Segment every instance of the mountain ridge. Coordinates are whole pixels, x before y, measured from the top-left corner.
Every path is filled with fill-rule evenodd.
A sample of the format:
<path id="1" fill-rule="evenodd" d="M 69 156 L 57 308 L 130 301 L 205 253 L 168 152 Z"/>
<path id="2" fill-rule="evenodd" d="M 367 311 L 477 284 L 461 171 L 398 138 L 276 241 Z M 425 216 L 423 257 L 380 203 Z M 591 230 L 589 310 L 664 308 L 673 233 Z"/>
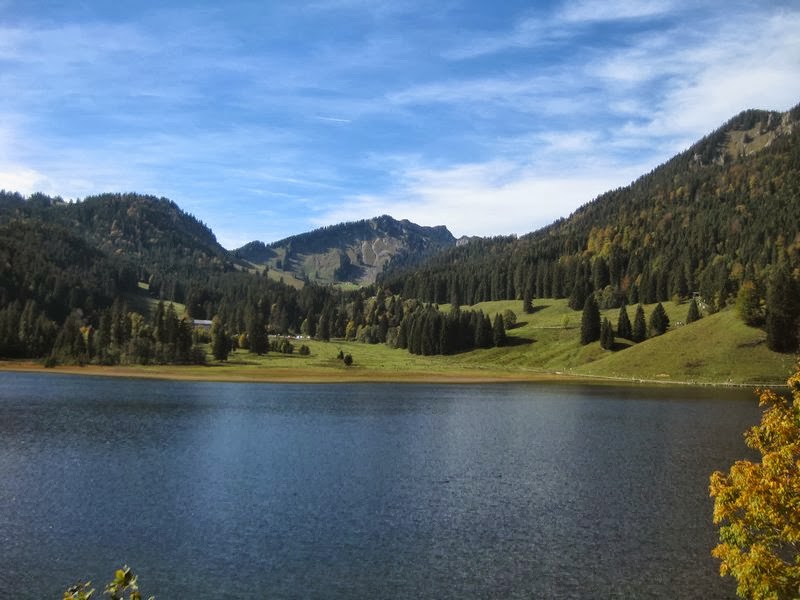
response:
<path id="1" fill-rule="evenodd" d="M 292 274 L 297 278 L 318 283 L 349 283 L 359 285 L 370 285 L 387 264 L 397 261 L 407 265 L 415 264 L 426 257 L 456 244 L 456 240 L 445 226 L 421 226 L 406 219 L 398 220 L 388 215 L 382 215 L 377 217 L 327 226 L 269 243 L 254 241 L 233 251 L 234 255 L 257 265 Z"/>

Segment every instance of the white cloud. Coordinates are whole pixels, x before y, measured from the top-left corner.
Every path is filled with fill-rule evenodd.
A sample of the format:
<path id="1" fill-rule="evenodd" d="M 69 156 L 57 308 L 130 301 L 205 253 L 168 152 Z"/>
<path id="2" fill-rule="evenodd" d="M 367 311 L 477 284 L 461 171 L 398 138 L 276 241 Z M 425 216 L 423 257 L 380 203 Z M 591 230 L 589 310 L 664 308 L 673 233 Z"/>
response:
<path id="1" fill-rule="evenodd" d="M 455 236 L 472 235 L 524 234 L 570 214 L 574 209 L 605 191 L 630 182 L 632 169 L 625 168 L 615 171 L 586 171 L 580 176 L 564 174 L 549 175 L 538 173 L 533 168 L 523 169 L 512 163 L 496 161 L 487 163 L 460 165 L 446 169 L 411 169 L 402 174 L 402 184 L 388 195 L 364 195 L 353 197 L 339 206 L 314 218 L 317 225 L 361 219 L 380 214 L 390 214 L 398 218 L 405 218 L 422 225 L 446 225 Z"/>
<path id="2" fill-rule="evenodd" d="M 0 165 L 0 188 L 9 191 L 18 192 L 26 196 L 38 191 L 49 193 L 56 193 L 54 187 L 46 176 L 30 168 L 10 165 Z"/>
<path id="3" fill-rule="evenodd" d="M 466 36 L 468 41 L 458 40 L 441 54 L 444 58 L 450 60 L 461 60 L 475 58 L 509 50 L 534 48 L 564 36 L 565 32 L 550 20 L 540 17 L 526 17 L 517 22 L 510 31 L 491 34 L 478 35 L 474 34 Z"/>
<path id="4" fill-rule="evenodd" d="M 763 16 L 748 13 L 718 24 L 719 30 L 691 44 L 681 44 L 677 37 L 675 48 L 668 49 L 660 44 L 643 44 L 634 49 L 611 56 L 599 70 L 603 76 L 611 76 L 617 81 L 627 79 L 635 93 L 619 108 L 637 113 L 646 122 L 630 123 L 621 129 L 621 136 L 643 139 L 654 135 L 694 141 L 744 109 L 751 108 L 785 110 L 800 102 L 800 18 L 800 12 Z M 634 99 L 644 97 L 644 89 L 656 85 L 663 87 L 654 104 L 646 107 Z"/>
<path id="5" fill-rule="evenodd" d="M 443 58 L 454 60 L 470 59 L 502 52 L 535 48 L 560 41 L 564 41 L 580 32 L 580 26 L 593 23 L 619 21 L 650 18 L 668 14 L 674 9 L 673 3 L 665 0 L 628 1 L 605 2 L 598 0 L 584 0 L 579 2 L 568 2 L 561 11 L 548 15 L 524 16 L 514 23 L 509 30 L 487 34 L 473 33 L 467 36 L 469 41 L 455 41 L 452 46 L 442 53 Z"/>
<path id="6" fill-rule="evenodd" d="M 568 22 L 588 22 L 611 21 L 648 18 L 668 13 L 673 7 L 672 3 L 664 0 L 616 0 L 612 2 L 607 2 L 600 0 L 583 0 L 568 2 L 564 9 L 559 15 L 559 19 Z"/>

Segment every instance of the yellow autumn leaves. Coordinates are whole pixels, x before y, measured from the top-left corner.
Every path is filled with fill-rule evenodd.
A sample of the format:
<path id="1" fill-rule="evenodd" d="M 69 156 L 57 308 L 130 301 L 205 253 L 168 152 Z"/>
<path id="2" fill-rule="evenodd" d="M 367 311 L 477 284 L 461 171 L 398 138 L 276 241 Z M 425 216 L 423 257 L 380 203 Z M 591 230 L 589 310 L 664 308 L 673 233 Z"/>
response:
<path id="1" fill-rule="evenodd" d="M 767 389 L 760 392 L 760 403 L 765 409 L 760 423 L 744 434 L 747 445 L 761 454 L 761 462 L 737 461 L 726 475 L 716 471 L 710 478 L 710 493 L 714 500 L 714 523 L 720 525 L 720 542 L 711 553 L 722 561 L 720 571 L 722 575 L 731 575 L 737 579 L 737 593 L 740 597 L 761 600 L 800 599 L 800 371 L 788 379 L 791 399 Z"/>

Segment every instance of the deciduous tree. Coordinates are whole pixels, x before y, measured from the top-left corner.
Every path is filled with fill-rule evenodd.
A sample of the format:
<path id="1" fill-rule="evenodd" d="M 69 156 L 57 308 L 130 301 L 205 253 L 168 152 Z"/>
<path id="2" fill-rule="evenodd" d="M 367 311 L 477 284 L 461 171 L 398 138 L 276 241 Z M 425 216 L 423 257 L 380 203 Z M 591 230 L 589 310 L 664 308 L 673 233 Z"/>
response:
<path id="1" fill-rule="evenodd" d="M 764 319 L 764 310 L 762 306 L 762 299 L 757 287 L 753 281 L 748 280 L 743 282 L 737 294 L 736 305 L 737 315 L 748 325 L 756 327 L 763 325 Z"/>
<path id="2" fill-rule="evenodd" d="M 115 573 L 114 579 L 106 585 L 104 593 L 109 596 L 111 600 L 126 600 L 125 592 L 128 592 L 127 600 L 141 600 L 142 597 L 138 587 L 138 578 L 126 564 L 122 569 L 118 569 Z M 95 590 L 91 586 L 91 582 L 80 582 L 65 590 L 63 596 L 63 600 L 89 600 L 93 595 Z M 155 600 L 152 595 L 148 600 Z"/>
<path id="3" fill-rule="evenodd" d="M 510 309 L 504 310 L 502 315 L 503 319 L 503 323 L 506 330 L 514 328 L 517 322 L 517 316 L 515 312 Z"/>
<path id="4" fill-rule="evenodd" d="M 800 597 L 800 371 L 787 380 L 792 398 L 781 396 L 769 388 L 760 392 L 760 403 L 765 409 L 760 423 L 745 433 L 746 444 L 762 456 L 758 461 L 741 460 L 736 462 L 726 474 L 714 472 L 710 480 L 710 494 L 714 499 L 713 523 L 720 525 L 719 542 L 711 554 L 721 560 L 720 573 L 737 579 L 737 595 L 758 600 L 779 600 Z"/>

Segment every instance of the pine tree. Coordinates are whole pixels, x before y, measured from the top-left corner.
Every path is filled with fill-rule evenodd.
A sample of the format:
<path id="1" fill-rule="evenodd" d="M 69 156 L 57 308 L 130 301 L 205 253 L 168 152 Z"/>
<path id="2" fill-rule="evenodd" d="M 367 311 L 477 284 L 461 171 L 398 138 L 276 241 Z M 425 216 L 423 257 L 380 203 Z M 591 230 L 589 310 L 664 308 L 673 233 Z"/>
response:
<path id="1" fill-rule="evenodd" d="M 655 337 L 664 334 L 667 330 L 669 326 L 669 318 L 662 304 L 659 302 L 654 309 L 650 317 L 649 324 L 650 332 L 650 336 Z"/>
<path id="2" fill-rule="evenodd" d="M 166 342 L 164 328 L 165 305 L 163 301 L 159 301 L 157 305 L 155 313 L 152 320 L 154 333 L 155 333 L 155 338 L 157 342 L 162 343 Z"/>
<path id="3" fill-rule="evenodd" d="M 582 281 L 577 281 L 574 285 L 568 301 L 568 306 L 574 310 L 579 310 L 581 306 L 585 304 L 586 299 L 585 288 Z"/>
<path id="4" fill-rule="evenodd" d="M 593 294 L 589 294 L 586 298 L 583 309 L 581 323 L 581 333 L 580 344 L 586 345 L 600 339 L 601 320 L 600 315 L 599 308 Z"/>
<path id="5" fill-rule="evenodd" d="M 532 293 L 530 287 L 526 287 L 525 290 L 523 300 L 523 312 L 526 314 L 533 314 Z"/>
<path id="6" fill-rule="evenodd" d="M 627 312 L 627 308 L 624 303 L 620 308 L 617 327 L 617 336 L 624 339 L 632 339 L 632 327 Z"/>
<path id="7" fill-rule="evenodd" d="M 259 355 L 259 356 L 268 352 L 269 343 L 266 331 L 266 326 L 263 314 L 256 305 L 256 307 L 249 307 L 245 318 L 249 348 L 250 352 Z"/>
<path id="8" fill-rule="evenodd" d="M 693 298 L 690 302 L 686 319 L 686 323 L 689 324 L 694 322 L 700 319 L 701 315 L 695 298 Z"/>
<path id="9" fill-rule="evenodd" d="M 612 350 L 614 346 L 614 341 L 615 341 L 613 328 L 609 320 L 604 317 L 601 324 L 600 344 L 603 349 Z"/>
<path id="10" fill-rule="evenodd" d="M 477 348 L 487 348 L 491 347 L 493 334 L 491 321 L 489 319 L 488 315 L 484 315 L 482 311 L 478 311 L 475 316 L 474 333 L 474 346 Z"/>
<path id="11" fill-rule="evenodd" d="M 504 324 L 503 319 L 499 313 L 495 315 L 493 326 L 493 343 L 495 347 L 503 347 L 506 343 L 506 336 Z"/>
<path id="12" fill-rule="evenodd" d="M 800 304 L 798 300 L 798 284 L 792 277 L 787 268 L 783 266 L 778 268 L 770 280 L 767 292 L 766 319 L 767 344 L 770 349 L 777 352 L 791 352 L 798 349 L 797 324 L 800 313 Z"/>
<path id="13" fill-rule="evenodd" d="M 331 336 L 331 317 L 332 309 L 325 305 L 321 313 L 316 331 L 317 338 L 324 341 L 329 341 Z"/>
<path id="14" fill-rule="evenodd" d="M 231 349 L 231 345 L 229 337 L 226 330 L 219 317 L 215 316 L 212 320 L 211 333 L 212 343 L 212 354 L 215 360 L 222 361 L 226 361 Z"/>
<path id="15" fill-rule="evenodd" d="M 402 319 L 398 328 L 396 347 L 402 349 L 408 349 L 408 330 L 409 326 L 410 316 L 407 316 Z"/>
<path id="16" fill-rule="evenodd" d="M 640 303 L 637 307 L 634 320 L 631 339 L 636 343 L 643 342 L 647 337 L 647 331 L 644 310 Z"/>

